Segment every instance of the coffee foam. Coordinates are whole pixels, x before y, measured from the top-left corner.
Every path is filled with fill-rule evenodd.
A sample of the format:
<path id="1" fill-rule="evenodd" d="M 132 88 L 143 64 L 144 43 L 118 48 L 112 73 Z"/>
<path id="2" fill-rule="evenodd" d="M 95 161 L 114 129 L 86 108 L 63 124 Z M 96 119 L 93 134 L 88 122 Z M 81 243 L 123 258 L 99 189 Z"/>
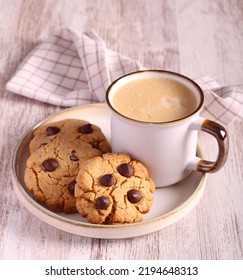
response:
<path id="1" fill-rule="evenodd" d="M 132 119 L 147 122 L 167 122 L 183 118 L 193 113 L 197 106 L 197 101 L 195 95 L 189 88 L 175 80 L 164 78 L 145 78 L 137 79 L 125 84 L 118 88 L 111 101 L 113 107 L 121 114 Z"/>

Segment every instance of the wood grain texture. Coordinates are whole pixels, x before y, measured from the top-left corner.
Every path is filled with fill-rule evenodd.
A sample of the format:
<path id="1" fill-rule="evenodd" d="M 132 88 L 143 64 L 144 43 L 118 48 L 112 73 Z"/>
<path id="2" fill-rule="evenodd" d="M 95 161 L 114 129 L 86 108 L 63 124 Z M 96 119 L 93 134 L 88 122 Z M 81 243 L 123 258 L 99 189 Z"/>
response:
<path id="1" fill-rule="evenodd" d="M 0 259 L 172 259 L 243 259 L 243 123 L 236 121 L 228 126 L 230 141 L 230 151 L 228 160 L 224 168 L 219 172 L 209 176 L 205 193 L 199 203 L 190 213 L 173 225 L 152 234 L 131 239 L 119 240 L 103 240 L 86 238 L 63 232 L 44 223 L 28 212 L 18 200 L 13 190 L 10 171 L 10 160 L 14 147 L 23 133 L 36 122 L 53 113 L 61 110 L 62 108 L 31 100 L 5 91 L 5 84 L 15 71 L 20 62 L 36 43 L 63 27 L 73 28 L 83 31 L 93 29 L 106 41 L 107 46 L 123 54 L 138 60 L 147 67 L 177 71 L 194 78 L 201 75 L 211 76 L 223 85 L 234 84 L 242 84 L 243 56 L 243 2 L 239 0 L 194 1 L 188 0 L 162 0 L 158 1 L 134 0 L 129 1 L 121 0 L 102 1 L 96 0 L 64 0 L 60 1 L 48 0 L 12 0 L 8 1 L 0 0 L 0 132 Z M 214 158 L 217 148 L 214 141 L 208 136 L 202 134 L 200 138 L 207 159 Z"/>

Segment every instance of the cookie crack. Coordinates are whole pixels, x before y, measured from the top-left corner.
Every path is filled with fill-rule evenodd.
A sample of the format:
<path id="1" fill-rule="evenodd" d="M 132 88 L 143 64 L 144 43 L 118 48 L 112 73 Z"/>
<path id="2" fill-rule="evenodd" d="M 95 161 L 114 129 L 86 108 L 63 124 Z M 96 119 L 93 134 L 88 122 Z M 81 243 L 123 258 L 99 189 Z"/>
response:
<path id="1" fill-rule="evenodd" d="M 41 199 L 38 198 L 38 200 L 36 194 L 35 196 L 35 191 L 33 187 L 31 185 L 31 188 L 28 188 L 30 192 L 32 192 L 34 196 L 35 199 L 41 203 L 45 204 L 44 203 L 44 201 L 45 195 L 43 191 L 40 186 L 39 181 L 38 173 L 34 168 L 30 168 L 30 171 L 31 169 L 33 175 L 34 175 L 36 183 L 37 191 L 40 193 Z"/>
<path id="2" fill-rule="evenodd" d="M 87 173 L 90 177 L 92 181 L 92 189 L 94 192 L 95 181 L 92 175 L 90 174 L 92 173 L 87 172 Z"/>
<path id="3" fill-rule="evenodd" d="M 53 148 L 54 155 L 56 156 L 56 158 L 63 160 L 65 159 L 63 158 L 58 154 L 60 154 L 59 149 L 59 148 L 61 145 L 58 141 L 57 144 L 58 145 Z"/>
<path id="4" fill-rule="evenodd" d="M 38 190 L 44 195 L 44 193 L 41 188 L 39 184 L 38 172 L 33 168 L 31 168 L 32 171 L 35 177 Z M 32 189 L 33 191 L 33 188 Z"/>
<path id="5" fill-rule="evenodd" d="M 57 182 L 61 179 L 57 178 L 59 177 L 51 176 L 51 174 L 46 172 L 45 173 L 49 178 L 49 179 L 53 180 L 53 179 L 57 181 Z M 43 180 L 44 181 L 49 184 L 51 183 L 47 181 L 46 181 L 44 177 Z M 55 183 L 52 184 L 55 185 L 56 185 L 56 181 Z M 43 170 L 42 172 L 39 173 L 45 172 Z"/>
<path id="6" fill-rule="evenodd" d="M 108 163 L 107 164 L 112 168 L 110 169 L 114 170 L 114 167 L 108 158 L 107 160 L 104 161 Z"/>
<path id="7" fill-rule="evenodd" d="M 91 182 L 91 186 L 88 187 L 88 190 L 87 188 L 85 189 L 82 187 L 81 186 L 82 192 L 83 193 L 88 193 L 90 192 L 95 193 L 95 187 L 94 189 L 95 183 L 93 176 L 86 170 L 83 172 L 88 175 L 91 179 L 92 183 Z"/>

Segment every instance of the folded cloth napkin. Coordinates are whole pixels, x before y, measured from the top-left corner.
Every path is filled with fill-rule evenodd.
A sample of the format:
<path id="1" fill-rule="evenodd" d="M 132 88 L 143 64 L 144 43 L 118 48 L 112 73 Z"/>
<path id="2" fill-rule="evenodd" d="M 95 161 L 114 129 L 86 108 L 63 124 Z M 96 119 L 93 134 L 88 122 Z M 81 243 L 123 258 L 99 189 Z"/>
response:
<path id="1" fill-rule="evenodd" d="M 6 85 L 7 90 L 31 98 L 56 105 L 68 107 L 98 102 L 104 102 L 106 90 L 112 81 L 126 74 L 136 71 L 145 69 L 140 63 L 111 50 L 107 48 L 104 41 L 93 31 L 81 34 L 73 30 L 67 29 L 62 29 L 59 34 L 50 36 L 47 40 L 37 45 L 26 57 L 18 68 L 15 74 Z M 195 80 L 205 93 L 205 108 L 202 115 L 226 124 L 238 117 L 243 119 L 243 86 L 236 86 L 222 87 L 209 77 L 201 77 Z"/>

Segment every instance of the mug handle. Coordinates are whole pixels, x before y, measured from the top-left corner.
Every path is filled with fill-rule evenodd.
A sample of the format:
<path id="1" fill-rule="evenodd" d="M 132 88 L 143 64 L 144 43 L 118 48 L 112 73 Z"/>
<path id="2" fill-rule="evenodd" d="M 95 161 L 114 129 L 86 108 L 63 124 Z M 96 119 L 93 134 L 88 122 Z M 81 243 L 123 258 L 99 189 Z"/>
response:
<path id="1" fill-rule="evenodd" d="M 215 162 L 213 161 L 208 161 L 203 159 L 199 159 L 196 168 L 197 171 L 202 172 L 212 173 L 217 171 L 222 168 L 226 161 L 228 154 L 229 149 L 229 145 L 227 133 L 224 127 L 221 125 L 215 122 L 205 118 L 201 125 L 201 131 L 203 131 L 210 134 L 216 138 L 219 147 L 218 156 Z"/>

